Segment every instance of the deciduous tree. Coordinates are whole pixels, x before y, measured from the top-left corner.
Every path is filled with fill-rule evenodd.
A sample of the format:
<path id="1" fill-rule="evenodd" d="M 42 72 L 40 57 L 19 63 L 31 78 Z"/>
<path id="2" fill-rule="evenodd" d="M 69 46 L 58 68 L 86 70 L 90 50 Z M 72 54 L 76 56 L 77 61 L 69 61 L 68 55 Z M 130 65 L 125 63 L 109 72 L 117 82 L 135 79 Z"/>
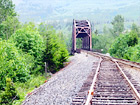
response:
<path id="1" fill-rule="evenodd" d="M 1 22 L 6 20 L 8 16 L 16 16 L 17 15 L 14 9 L 15 9 L 15 5 L 13 4 L 12 0 L 0 0 L 0 24 L 3 23 Z"/>
<path id="2" fill-rule="evenodd" d="M 111 28 L 110 30 L 113 36 L 115 37 L 120 35 L 124 30 L 124 19 L 121 15 L 117 15 L 117 17 L 116 15 L 114 19 L 111 23 L 113 26 L 112 30 Z"/>

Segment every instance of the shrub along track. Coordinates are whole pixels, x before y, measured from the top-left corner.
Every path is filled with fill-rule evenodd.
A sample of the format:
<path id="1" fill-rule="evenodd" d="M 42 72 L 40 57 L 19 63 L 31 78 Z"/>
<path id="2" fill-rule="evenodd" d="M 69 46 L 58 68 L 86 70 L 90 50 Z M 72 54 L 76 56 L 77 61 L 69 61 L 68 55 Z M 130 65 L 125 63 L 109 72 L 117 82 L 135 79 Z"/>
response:
<path id="1" fill-rule="evenodd" d="M 125 71 L 119 66 L 118 62 L 121 63 L 122 66 L 123 64 L 139 68 L 139 64 L 138 63 L 130 62 L 126 60 L 116 59 L 102 54 L 90 52 L 88 51 L 81 51 L 91 55 L 96 56 L 100 58 L 100 61 L 98 62 L 94 62 L 93 67 L 93 69 L 89 76 L 82 86 L 81 90 L 79 91 L 71 104 L 74 105 L 80 105 L 84 104 L 89 105 L 91 104 L 96 105 L 136 105 L 140 104 L 140 87 L 138 84 L 131 76 L 127 71 L 123 72 Z"/>

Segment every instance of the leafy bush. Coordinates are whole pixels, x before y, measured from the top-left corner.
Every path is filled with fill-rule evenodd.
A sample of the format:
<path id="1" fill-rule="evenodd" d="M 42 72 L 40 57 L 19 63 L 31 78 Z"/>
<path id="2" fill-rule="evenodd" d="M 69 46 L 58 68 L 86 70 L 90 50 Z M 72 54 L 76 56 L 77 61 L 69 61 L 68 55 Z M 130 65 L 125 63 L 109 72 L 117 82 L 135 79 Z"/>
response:
<path id="1" fill-rule="evenodd" d="M 12 105 L 12 103 L 14 100 L 19 98 L 17 94 L 16 90 L 10 78 L 6 78 L 6 86 L 5 90 L 2 94 L 0 100 L 0 104 L 5 105 Z"/>
<path id="2" fill-rule="evenodd" d="M 120 35 L 115 41 L 112 45 L 109 51 L 112 56 L 122 58 L 124 57 L 124 54 L 126 59 L 126 55 L 125 54 L 128 52 L 129 47 L 136 46 L 134 45 L 138 44 L 138 36 L 136 32 L 132 31 L 131 32 L 123 35 Z"/>
<path id="3" fill-rule="evenodd" d="M 31 68 L 32 63 L 28 61 L 28 63 L 26 58 L 25 60 L 25 54 L 24 54 L 15 47 L 14 44 L 1 40 L 0 41 L 0 56 L 1 54 L 0 59 L 0 89 L 3 89 L 5 87 L 6 81 L 6 77 L 7 77 L 11 78 L 13 82 L 20 81 L 20 82 L 24 82 L 30 77 L 29 72 L 30 66 Z M 26 57 L 32 59 L 32 57 L 31 56 L 26 54 Z"/>
<path id="4" fill-rule="evenodd" d="M 35 67 L 33 68 L 39 67 L 37 66 L 42 64 L 42 58 L 45 47 L 44 44 L 45 46 L 43 39 L 43 38 L 38 32 L 33 24 L 27 24 L 29 25 L 25 25 L 23 28 L 16 31 L 15 34 L 12 35 L 10 40 L 15 43 L 16 46 L 22 50 L 22 51 L 31 55 L 34 56 L 35 62 Z M 34 72 L 33 70 L 32 72 Z"/>
<path id="5" fill-rule="evenodd" d="M 125 53 L 124 58 L 132 61 L 139 62 L 140 62 L 140 44 L 137 45 L 133 47 L 129 47 L 129 50 L 128 48 L 126 55 Z"/>

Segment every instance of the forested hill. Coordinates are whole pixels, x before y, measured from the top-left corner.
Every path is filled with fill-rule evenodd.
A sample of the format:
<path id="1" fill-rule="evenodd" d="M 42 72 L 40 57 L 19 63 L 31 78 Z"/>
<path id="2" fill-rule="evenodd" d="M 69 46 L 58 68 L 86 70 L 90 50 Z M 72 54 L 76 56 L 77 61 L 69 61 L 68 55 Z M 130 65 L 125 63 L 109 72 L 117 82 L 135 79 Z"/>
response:
<path id="1" fill-rule="evenodd" d="M 68 20 L 68 21 L 74 18 L 77 19 L 88 19 L 92 21 L 105 22 L 112 20 L 117 14 L 123 14 L 123 15 L 127 22 L 128 21 L 138 21 L 138 20 L 140 17 L 140 0 L 88 0 L 88 2 L 85 0 L 12 0 L 16 5 L 16 10 L 20 16 L 19 16 L 21 21 L 23 22 L 28 21 L 34 21 L 38 22 L 48 20 L 46 21 L 52 20 L 50 21 L 57 20 Z"/>

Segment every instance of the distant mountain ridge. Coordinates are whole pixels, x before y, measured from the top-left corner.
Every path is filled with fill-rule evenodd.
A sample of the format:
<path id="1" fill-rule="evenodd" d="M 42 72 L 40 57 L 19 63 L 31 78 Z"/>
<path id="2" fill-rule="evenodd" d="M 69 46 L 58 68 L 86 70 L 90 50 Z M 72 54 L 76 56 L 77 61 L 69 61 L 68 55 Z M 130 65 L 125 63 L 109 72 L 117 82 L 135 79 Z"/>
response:
<path id="1" fill-rule="evenodd" d="M 136 20 L 140 19 L 140 0 L 97 0 L 99 1 L 95 0 L 13 0 L 13 1 L 16 5 L 16 10 L 20 16 L 19 16 L 21 21 L 23 22 L 28 21 L 32 21 L 32 20 L 36 22 L 46 21 L 55 20 L 70 20 L 74 18 L 77 19 L 88 19 L 94 21 L 108 21 L 115 17 L 114 16 L 118 14 L 122 14 L 125 18 L 125 19 L 132 20 Z"/>

